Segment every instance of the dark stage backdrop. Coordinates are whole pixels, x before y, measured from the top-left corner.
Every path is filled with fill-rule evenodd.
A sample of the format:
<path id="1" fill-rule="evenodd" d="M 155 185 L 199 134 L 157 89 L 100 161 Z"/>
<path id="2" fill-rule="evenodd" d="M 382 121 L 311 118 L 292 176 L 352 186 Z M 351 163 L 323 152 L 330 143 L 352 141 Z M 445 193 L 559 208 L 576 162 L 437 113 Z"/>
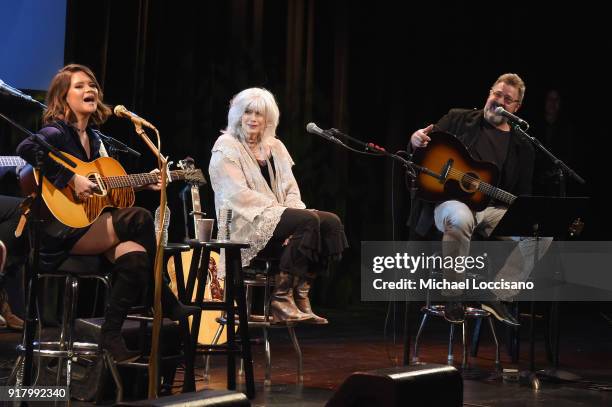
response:
<path id="1" fill-rule="evenodd" d="M 361 241 L 406 238 L 409 201 L 401 169 L 396 166 L 393 179 L 389 160 L 357 155 L 305 132 L 305 124 L 313 120 L 323 128 L 336 127 L 364 141 L 372 141 L 391 150 L 405 149 L 411 132 L 439 119 L 450 107 L 482 108 L 492 82 L 503 72 L 517 72 L 527 83 L 526 99 L 520 114 L 529 121 L 537 122 L 543 114 L 544 92 L 552 86 L 562 91 L 564 114 L 573 122 L 575 142 L 570 164 L 590 183 L 587 187 L 570 186 L 570 193 L 592 195 L 594 207 L 586 229 L 586 238 L 607 240 L 602 189 L 608 153 L 601 147 L 611 133 L 602 119 L 609 117 L 599 95 L 608 95 L 609 82 L 604 61 L 611 50 L 601 11 L 579 3 L 561 7 L 538 2 L 530 7 L 513 2 L 496 7 L 490 2 L 429 2 L 425 7 L 406 2 L 239 0 L 217 1 L 68 1 L 66 61 L 86 64 L 95 71 L 104 88 L 107 103 L 122 104 L 157 125 L 163 139 L 163 151 L 175 161 L 189 154 L 205 170 L 208 166 L 211 146 L 226 122 L 228 103 L 233 94 L 249 86 L 263 86 L 275 93 L 282 113 L 278 133 L 296 161 L 295 171 L 305 202 L 311 207 L 334 211 L 343 218 L 352 248 L 338 268 L 318 288 L 318 300 L 338 305 L 359 303 L 359 257 Z M 102 130 L 144 152 L 140 162 L 125 158 L 129 170 L 146 170 L 156 164 L 127 121 L 112 118 Z M 173 239 L 181 238 L 177 184 L 169 187 L 174 220 Z M 202 195 L 205 209 L 212 213 L 213 193 L 208 187 Z M 142 192 L 139 203 L 154 209 L 155 194 Z"/>

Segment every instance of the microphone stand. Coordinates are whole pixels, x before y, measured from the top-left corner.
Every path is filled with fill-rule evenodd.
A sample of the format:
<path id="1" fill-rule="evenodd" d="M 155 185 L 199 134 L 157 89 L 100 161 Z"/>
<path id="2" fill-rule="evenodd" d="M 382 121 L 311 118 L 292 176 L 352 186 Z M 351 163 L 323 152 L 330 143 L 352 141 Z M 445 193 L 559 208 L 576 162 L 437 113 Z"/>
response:
<path id="1" fill-rule="evenodd" d="M 154 270 L 154 290 L 153 305 L 154 313 L 153 318 L 151 351 L 149 359 L 148 380 L 148 399 L 156 399 L 159 385 L 159 363 L 160 359 L 159 350 L 159 342 L 162 318 L 161 299 L 161 288 L 163 283 L 162 276 L 164 249 L 162 239 L 163 228 L 160 229 L 156 237 L 157 243 Z M 160 225 L 164 224 L 167 215 L 164 209 L 167 204 L 166 188 L 167 182 L 167 160 L 161 153 L 161 140 L 160 135 L 156 128 L 151 126 L 155 132 L 157 137 L 157 146 L 154 145 L 143 129 L 140 121 L 132 120 L 137 133 L 157 158 L 161 177 L 160 202 Z"/>
<path id="2" fill-rule="evenodd" d="M 26 269 L 26 283 L 25 290 L 26 308 L 25 312 L 26 316 L 22 340 L 22 344 L 18 349 L 24 353 L 23 358 L 23 369 L 21 373 L 21 378 L 17 376 L 18 383 L 23 386 L 30 386 L 32 382 L 33 352 L 35 332 L 35 324 L 36 296 L 38 289 L 38 277 L 40 269 L 40 226 L 43 221 L 42 216 L 42 189 L 44 173 L 44 156 L 51 153 L 62 161 L 68 166 L 74 168 L 76 164 L 47 142 L 39 134 L 34 134 L 5 115 L 0 113 L 1 117 L 18 129 L 29 136 L 34 141 L 46 152 L 39 151 L 36 156 L 36 164 L 34 169 L 37 180 L 33 196 L 32 209 L 28 221 L 32 224 L 29 230 L 30 250 L 29 265 Z M 19 358 L 13 372 L 19 372 Z"/>
<path id="3" fill-rule="evenodd" d="M 415 174 L 418 172 L 422 172 L 428 175 L 441 180 L 444 178 L 441 175 L 434 172 L 425 167 L 419 165 L 396 154 L 392 153 L 377 145 L 372 143 L 365 143 L 339 131 L 339 130 L 333 128 L 328 130 L 334 134 L 339 135 L 362 146 L 367 151 L 374 152 L 393 159 L 401 163 L 405 168 L 413 170 Z M 328 135 L 330 140 L 346 147 L 341 141 L 334 137 Z"/>
<path id="4" fill-rule="evenodd" d="M 390 158 L 399 162 L 405 167 L 406 171 L 411 177 L 411 183 L 410 194 L 411 206 L 410 223 L 415 219 L 414 204 L 416 200 L 416 194 L 417 190 L 416 181 L 417 173 L 424 173 L 438 179 L 443 180 L 442 176 L 428 169 L 402 157 L 397 154 L 390 153 L 383 148 L 373 143 L 366 143 L 356 139 L 332 127 L 328 132 L 345 138 L 363 147 L 367 151 L 375 152 Z M 406 301 L 404 320 L 404 340 L 403 365 L 407 367 L 410 363 L 411 333 L 408 317 L 412 302 Z M 340 140 L 328 134 L 330 140 L 346 147 Z M 413 226 L 411 223 L 410 228 L 410 240 L 414 238 Z"/>
<path id="5" fill-rule="evenodd" d="M 581 177 L 572 169 L 561 160 L 558 158 L 543 145 L 541 143 L 538 139 L 530 135 L 517 124 L 511 124 L 514 130 L 530 142 L 539 150 L 546 155 L 561 172 L 569 175 L 573 179 L 577 182 L 584 185 L 586 181 Z M 564 174 L 561 174 L 561 181 Z M 565 192 L 563 189 L 563 193 L 565 196 Z"/>
<path id="6" fill-rule="evenodd" d="M 572 381 L 579 380 L 580 377 L 572 373 L 558 370 L 559 364 L 560 314 L 560 305 L 558 300 L 551 303 L 550 316 L 551 336 L 554 336 L 553 351 L 553 369 L 539 370 L 537 374 L 545 378 L 560 380 L 567 380 Z M 565 174 L 580 184 L 585 184 L 586 181 L 560 159 L 547 149 L 537 138 L 530 135 L 517 123 L 510 123 L 511 126 L 517 133 L 530 142 L 549 159 L 550 159 L 557 168 L 557 173 L 559 181 L 560 197 L 566 197 L 565 178 Z M 534 350 L 534 325 L 535 311 L 534 304 L 532 301 L 531 308 L 530 343 L 530 374 L 537 384 L 537 388 L 540 388 L 535 371 Z"/>
<path id="7" fill-rule="evenodd" d="M 109 149 L 113 152 L 115 151 L 120 152 L 131 154 L 138 158 L 141 154 L 120 141 L 112 137 L 107 136 L 97 129 L 93 131 L 104 141 L 109 145 Z M 23 94 L 25 95 L 15 96 L 21 99 L 37 105 L 44 110 L 46 110 L 47 106 L 39 101 L 34 99 L 28 95 Z M 12 123 L 23 131 L 25 130 L 16 123 Z M 113 153 L 109 152 L 110 156 Z M 4 118 L 8 120 L 5 116 Z"/>
<path id="8" fill-rule="evenodd" d="M 131 148 L 125 144 L 118 140 L 112 137 L 105 135 L 98 130 L 95 130 L 96 134 L 104 141 L 109 145 L 109 150 L 116 152 L 120 152 L 129 154 L 133 155 L 138 158 L 142 154 Z M 110 156 L 113 153 L 109 152 Z"/>

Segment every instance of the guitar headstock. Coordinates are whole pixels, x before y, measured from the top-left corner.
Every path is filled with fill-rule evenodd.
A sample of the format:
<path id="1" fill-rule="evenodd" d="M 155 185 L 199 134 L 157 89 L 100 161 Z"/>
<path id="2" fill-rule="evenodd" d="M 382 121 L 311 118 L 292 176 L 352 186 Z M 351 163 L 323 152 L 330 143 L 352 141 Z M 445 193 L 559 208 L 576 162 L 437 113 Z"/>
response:
<path id="1" fill-rule="evenodd" d="M 201 185 L 206 184 L 206 180 L 203 173 L 201 169 L 195 168 L 195 164 L 193 158 L 187 156 L 186 158 L 178 162 L 177 166 L 183 170 L 184 180 L 188 183 L 196 184 Z"/>
<path id="2" fill-rule="evenodd" d="M 195 169 L 195 163 L 194 159 L 188 156 L 184 158 L 185 159 L 179 161 L 177 165 L 180 168 L 184 170 L 193 169 Z"/>

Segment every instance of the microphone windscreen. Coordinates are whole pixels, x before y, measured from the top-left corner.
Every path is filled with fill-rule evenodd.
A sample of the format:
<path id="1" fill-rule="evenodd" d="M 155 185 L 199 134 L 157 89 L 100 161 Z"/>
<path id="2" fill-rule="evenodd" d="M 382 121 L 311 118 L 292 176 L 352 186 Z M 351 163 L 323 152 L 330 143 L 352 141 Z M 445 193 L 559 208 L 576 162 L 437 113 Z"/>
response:
<path id="1" fill-rule="evenodd" d="M 123 117 L 128 117 L 127 110 L 123 105 L 116 105 L 114 109 L 114 113 L 116 116 Z"/>
<path id="2" fill-rule="evenodd" d="M 307 124 L 306 129 L 308 132 L 313 133 L 318 127 L 315 123 L 311 122 Z"/>

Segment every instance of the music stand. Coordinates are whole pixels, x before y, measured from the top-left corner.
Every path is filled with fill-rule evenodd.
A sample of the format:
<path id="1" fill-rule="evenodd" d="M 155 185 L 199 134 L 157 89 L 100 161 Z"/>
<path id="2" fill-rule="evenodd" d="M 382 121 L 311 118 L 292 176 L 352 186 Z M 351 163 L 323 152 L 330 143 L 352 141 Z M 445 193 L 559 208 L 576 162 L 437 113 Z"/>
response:
<path id="1" fill-rule="evenodd" d="M 529 196 L 519 196 L 511 205 L 490 236 L 551 236 L 556 239 L 564 239 L 572 222 L 577 219 L 584 219 L 589 197 L 563 197 Z"/>
<path id="2" fill-rule="evenodd" d="M 571 227 L 576 220 L 584 219 L 589 197 L 558 197 L 536 196 L 519 196 L 511 205 L 490 236 L 530 236 L 538 239 L 542 236 L 551 237 L 562 240 L 566 238 Z M 540 382 L 535 372 L 535 302 L 531 301 L 530 311 L 531 319 L 529 336 L 530 340 L 530 348 L 529 357 L 530 367 L 528 372 L 521 372 L 521 378 L 529 382 L 534 389 L 540 389 Z M 546 375 L 560 377 L 556 372 L 558 361 L 558 350 L 555 356 L 555 367 L 553 375 Z M 538 246 L 536 244 L 535 259 L 539 259 Z M 551 315 L 551 319 L 558 319 L 558 312 L 555 316 Z"/>

